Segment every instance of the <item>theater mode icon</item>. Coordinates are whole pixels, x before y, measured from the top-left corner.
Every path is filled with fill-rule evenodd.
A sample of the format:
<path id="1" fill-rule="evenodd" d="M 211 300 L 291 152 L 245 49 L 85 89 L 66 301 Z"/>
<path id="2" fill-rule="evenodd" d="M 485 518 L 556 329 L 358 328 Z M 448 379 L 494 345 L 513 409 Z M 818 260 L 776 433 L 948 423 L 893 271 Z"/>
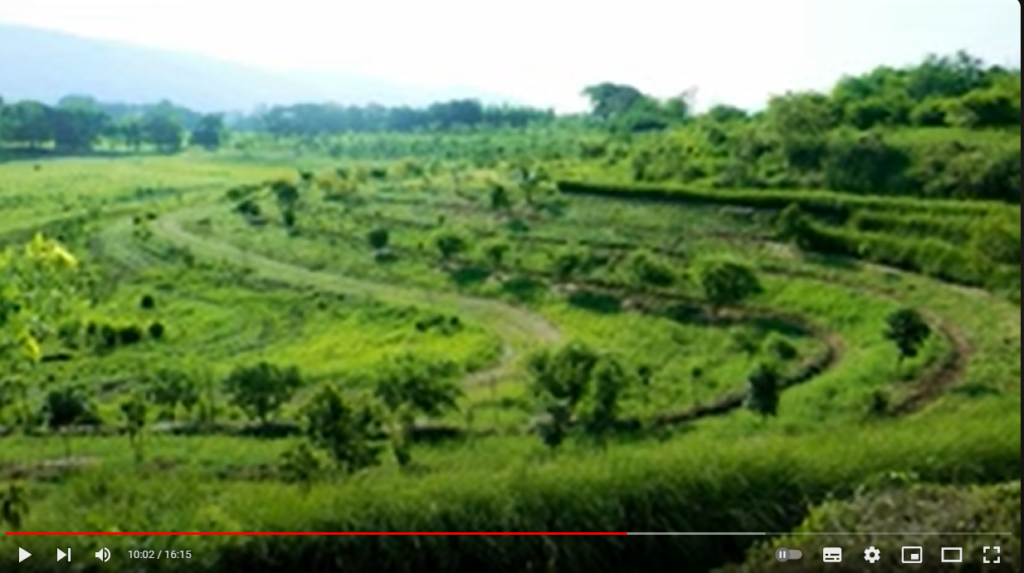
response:
<path id="1" fill-rule="evenodd" d="M 959 547 L 943 547 L 941 551 L 941 561 L 944 563 L 963 563 L 963 550 Z"/>

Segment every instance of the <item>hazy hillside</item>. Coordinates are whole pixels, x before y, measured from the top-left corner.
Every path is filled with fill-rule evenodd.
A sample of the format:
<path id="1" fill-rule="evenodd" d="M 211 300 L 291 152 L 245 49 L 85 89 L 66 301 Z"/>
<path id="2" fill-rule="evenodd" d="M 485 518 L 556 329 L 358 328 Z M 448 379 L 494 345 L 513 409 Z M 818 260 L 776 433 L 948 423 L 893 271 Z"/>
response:
<path id="1" fill-rule="evenodd" d="M 248 109 L 261 104 L 295 103 L 301 101 L 336 101 L 344 103 L 368 103 L 421 105 L 440 99 L 459 97 L 480 97 L 479 93 L 457 90 L 429 90 L 401 85 L 374 78 L 336 72 L 284 74 L 220 61 L 201 56 L 163 51 L 24 27 L 0 25 L 0 96 L 7 100 L 31 99 L 52 102 L 67 94 L 90 94 L 102 100 L 131 103 L 152 102 L 165 98 L 201 111 Z"/>

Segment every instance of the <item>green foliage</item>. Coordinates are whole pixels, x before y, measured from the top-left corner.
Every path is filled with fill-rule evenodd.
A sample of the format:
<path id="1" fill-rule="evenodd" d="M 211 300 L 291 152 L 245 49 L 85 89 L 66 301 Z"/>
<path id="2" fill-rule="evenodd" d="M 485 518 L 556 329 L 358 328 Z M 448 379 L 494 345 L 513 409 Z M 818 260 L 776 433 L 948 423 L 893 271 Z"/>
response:
<path id="1" fill-rule="evenodd" d="M 7 488 L 0 497 L 0 523 L 5 523 L 11 530 L 16 531 L 20 529 L 23 521 L 29 512 L 28 495 L 24 487 L 18 484 L 12 483 Z"/>
<path id="2" fill-rule="evenodd" d="M 674 284 L 677 279 L 676 273 L 668 262 L 647 250 L 639 250 L 630 254 L 626 264 L 633 283 L 641 287 L 668 287 Z"/>
<path id="3" fill-rule="evenodd" d="M 484 243 L 481 247 L 484 257 L 489 265 L 496 269 L 502 269 L 512 248 L 510 243 L 504 240 L 498 239 L 493 239 Z"/>
<path id="4" fill-rule="evenodd" d="M 424 360 L 410 354 L 405 354 L 388 361 L 380 370 L 375 391 L 376 397 L 394 414 L 405 420 L 411 421 L 416 414 L 435 417 L 458 409 L 458 401 L 462 394 L 460 388 L 452 381 L 453 365 L 446 363 L 435 363 Z"/>
<path id="5" fill-rule="evenodd" d="M 827 184 L 831 189 L 868 194 L 872 193 L 889 192 L 901 193 L 900 189 L 905 183 L 901 179 L 911 160 L 904 151 L 886 143 L 880 135 L 875 134 L 859 135 L 840 132 L 829 141 L 827 155 L 823 167 Z"/>
<path id="6" fill-rule="evenodd" d="M 381 417 L 372 406 L 364 402 L 355 402 L 347 398 L 333 385 L 322 386 L 303 409 L 304 430 L 311 443 L 327 451 L 341 470 L 346 473 L 353 473 L 379 464 L 383 447 L 380 443 L 383 435 Z"/>
<path id="7" fill-rule="evenodd" d="M 557 249 L 551 256 L 551 271 L 558 281 L 565 282 L 570 281 L 587 270 L 592 262 L 592 258 L 591 254 L 585 247 L 578 245 L 570 245 Z"/>
<path id="8" fill-rule="evenodd" d="M 175 420 L 178 406 L 184 407 L 186 413 L 190 414 L 198 403 L 200 399 L 200 388 L 191 374 L 181 371 L 164 369 L 156 372 L 148 379 L 146 397 L 155 405 L 163 408 L 161 417 L 171 420 Z"/>
<path id="9" fill-rule="evenodd" d="M 325 464 L 316 451 L 309 442 L 303 442 L 282 454 L 279 464 L 279 470 L 285 483 L 298 483 L 303 484 L 307 487 L 323 473 Z"/>
<path id="10" fill-rule="evenodd" d="M 159 108 L 152 111 L 142 118 L 140 126 L 142 140 L 154 146 L 164 153 L 175 153 L 181 150 L 184 144 L 185 134 L 185 129 L 181 122 L 176 116 L 173 111 L 165 108 Z"/>
<path id="11" fill-rule="evenodd" d="M 448 230 L 441 230 L 434 235 L 433 240 L 434 246 L 438 251 L 442 260 L 449 261 L 460 255 L 468 250 L 470 245 L 468 240 L 464 234 L 458 231 Z"/>
<path id="12" fill-rule="evenodd" d="M 238 367 L 224 380 L 224 389 L 233 404 L 243 410 L 250 418 L 263 424 L 285 404 L 290 401 L 295 392 L 302 386 L 302 379 L 298 369 L 294 367 L 282 368 L 266 362 L 261 362 L 253 367 Z"/>
<path id="13" fill-rule="evenodd" d="M 764 291 L 757 276 L 750 267 L 733 261 L 725 260 L 709 260 L 703 262 L 698 269 L 697 280 L 707 301 L 716 309 L 736 305 Z"/>
<path id="14" fill-rule="evenodd" d="M 376 251 L 380 251 L 388 248 L 390 241 L 390 233 L 388 229 L 384 228 L 376 228 L 367 233 L 367 240 L 371 248 Z"/>
<path id="15" fill-rule="evenodd" d="M 144 396 L 138 393 L 134 393 L 127 400 L 122 403 L 120 408 L 125 422 L 125 427 L 127 431 L 132 448 L 135 452 L 137 461 L 141 462 L 143 458 L 144 454 L 141 435 L 147 421 L 148 406 Z"/>
<path id="16" fill-rule="evenodd" d="M 745 407 L 764 418 L 776 416 L 779 402 L 779 395 L 782 389 L 780 376 L 775 366 L 768 364 L 760 364 L 749 376 L 747 394 L 745 400 Z"/>
<path id="17" fill-rule="evenodd" d="M 223 115 L 219 114 L 208 114 L 201 117 L 191 134 L 190 141 L 191 145 L 198 146 L 203 148 L 208 151 L 216 151 L 226 142 L 227 130 L 225 124 Z"/>
<path id="18" fill-rule="evenodd" d="M 489 197 L 491 209 L 495 211 L 509 211 L 512 207 L 512 200 L 508 191 L 504 186 L 497 184 L 492 184 Z"/>
<path id="19" fill-rule="evenodd" d="M 893 342 L 898 349 L 900 362 L 917 357 L 922 347 L 932 335 L 932 328 L 918 311 L 911 309 L 902 309 L 891 314 L 886 321 L 886 329 L 884 333 L 885 338 Z"/>

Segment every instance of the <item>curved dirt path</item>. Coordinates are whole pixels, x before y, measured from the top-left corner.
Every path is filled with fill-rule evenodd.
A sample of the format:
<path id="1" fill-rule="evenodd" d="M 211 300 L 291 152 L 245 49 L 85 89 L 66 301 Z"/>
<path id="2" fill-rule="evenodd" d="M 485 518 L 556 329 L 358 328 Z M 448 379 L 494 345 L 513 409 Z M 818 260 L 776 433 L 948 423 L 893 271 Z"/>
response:
<path id="1" fill-rule="evenodd" d="M 444 309 L 450 312 L 470 316 L 498 334 L 504 343 L 501 356 L 496 366 L 469 374 L 464 381 L 465 385 L 476 386 L 495 382 L 512 372 L 520 356 L 535 346 L 556 343 L 563 338 L 558 329 L 543 318 L 526 310 L 497 301 L 386 283 L 370 281 L 332 273 L 311 270 L 253 253 L 231 244 L 194 235 L 182 227 L 183 221 L 199 219 L 211 214 L 213 207 L 203 206 L 178 211 L 158 217 L 151 225 L 154 234 L 203 256 L 250 268 L 259 277 L 353 296 L 370 298 L 391 304 L 421 306 Z"/>

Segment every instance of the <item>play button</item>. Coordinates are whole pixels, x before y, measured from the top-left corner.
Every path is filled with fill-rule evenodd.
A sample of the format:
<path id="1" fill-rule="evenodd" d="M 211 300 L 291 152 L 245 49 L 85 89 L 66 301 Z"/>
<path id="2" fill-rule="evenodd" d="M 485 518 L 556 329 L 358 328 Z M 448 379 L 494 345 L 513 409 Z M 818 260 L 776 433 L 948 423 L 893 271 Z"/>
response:
<path id="1" fill-rule="evenodd" d="M 28 558 L 32 555 L 27 551 L 21 548 L 19 548 L 19 563 L 22 562 Z"/>

